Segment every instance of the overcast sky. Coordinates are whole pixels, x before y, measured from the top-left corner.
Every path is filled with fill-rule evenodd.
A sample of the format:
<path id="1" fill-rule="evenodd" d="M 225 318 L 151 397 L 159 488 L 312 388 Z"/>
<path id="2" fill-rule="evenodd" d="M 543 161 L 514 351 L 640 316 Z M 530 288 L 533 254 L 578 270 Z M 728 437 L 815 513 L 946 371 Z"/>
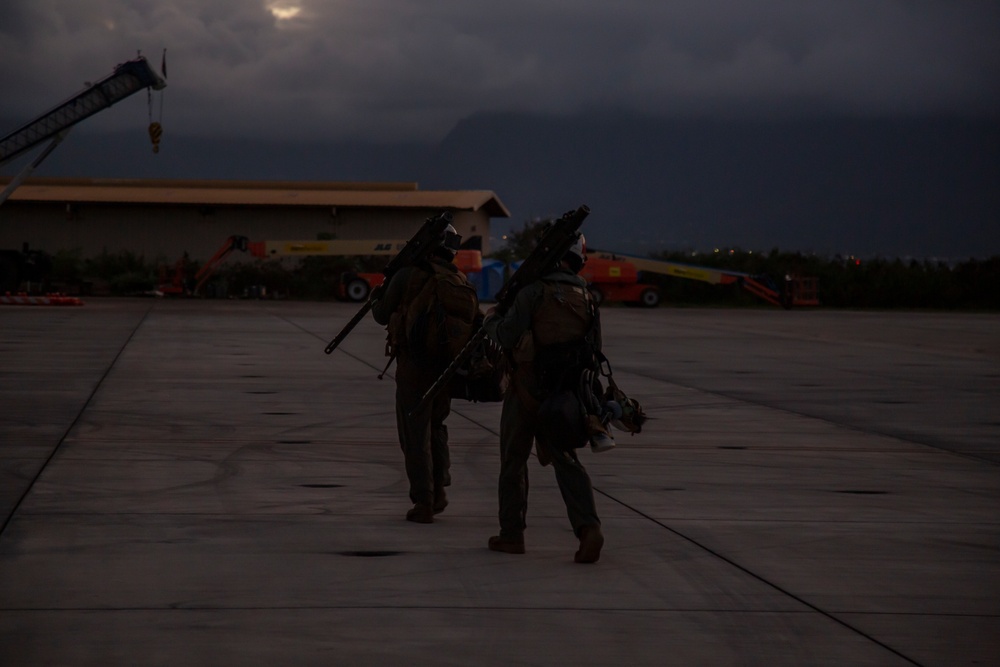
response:
<path id="1" fill-rule="evenodd" d="M 162 50 L 167 48 L 167 87 L 163 101 L 163 124 L 170 132 L 265 138 L 367 139 L 437 141 L 463 118 L 481 111 L 520 111 L 561 114 L 618 108 L 657 116 L 852 114 L 997 114 L 1000 110 L 1000 3 L 990 0 L 511 0 L 496 2 L 457 0 L 4 0 L 0 23 L 0 118 L 25 123 L 141 51 L 159 68 Z M 120 129 L 124 114 L 144 126 L 147 106 L 144 93 L 87 122 L 88 127 Z"/>

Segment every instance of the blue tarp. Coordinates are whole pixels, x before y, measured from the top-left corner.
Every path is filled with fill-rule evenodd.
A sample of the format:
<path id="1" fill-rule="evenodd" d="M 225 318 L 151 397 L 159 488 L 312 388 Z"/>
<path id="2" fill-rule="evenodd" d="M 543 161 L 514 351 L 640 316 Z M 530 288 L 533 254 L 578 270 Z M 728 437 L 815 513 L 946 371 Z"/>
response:
<path id="1" fill-rule="evenodd" d="M 483 302 L 490 302 L 495 301 L 495 296 L 502 286 L 505 278 L 505 264 L 497 260 L 483 260 L 481 271 L 468 274 L 468 279 L 476 289 L 479 300 Z"/>

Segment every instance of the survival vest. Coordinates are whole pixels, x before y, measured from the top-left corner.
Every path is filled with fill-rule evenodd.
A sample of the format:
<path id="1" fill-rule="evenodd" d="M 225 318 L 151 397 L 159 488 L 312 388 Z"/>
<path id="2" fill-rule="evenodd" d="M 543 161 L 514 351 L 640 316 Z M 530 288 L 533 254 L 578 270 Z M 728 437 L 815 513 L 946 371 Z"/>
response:
<path id="1" fill-rule="evenodd" d="M 472 335 L 474 322 L 480 313 L 478 299 L 475 290 L 462 273 L 452 267 L 430 262 L 419 265 L 426 277 L 423 281 L 414 279 L 406 292 L 399 308 L 390 318 L 387 351 L 388 356 L 398 350 L 404 350 L 416 360 L 435 363 L 448 362 L 460 352 Z"/>
<path id="2" fill-rule="evenodd" d="M 544 394 L 549 394 L 577 381 L 580 371 L 585 368 L 596 368 L 596 356 L 601 345 L 598 339 L 597 313 L 588 290 L 583 286 L 553 281 L 543 281 L 543 293 L 539 304 L 532 313 L 532 326 L 519 343 L 513 354 L 514 365 L 525 386 L 535 387 Z"/>
<path id="3" fill-rule="evenodd" d="M 532 329 L 536 348 L 576 341 L 584 338 L 591 328 L 593 317 L 590 295 L 586 287 L 559 282 L 543 281 L 543 296 L 539 306 L 532 315 Z"/>

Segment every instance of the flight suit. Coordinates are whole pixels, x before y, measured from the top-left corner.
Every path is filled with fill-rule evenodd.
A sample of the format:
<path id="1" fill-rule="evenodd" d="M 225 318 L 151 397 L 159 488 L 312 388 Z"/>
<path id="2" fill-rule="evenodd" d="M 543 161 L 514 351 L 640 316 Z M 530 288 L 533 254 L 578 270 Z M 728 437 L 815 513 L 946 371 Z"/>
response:
<path id="1" fill-rule="evenodd" d="M 447 504 L 445 488 L 451 484 L 448 430 L 445 421 L 449 415 L 451 398 L 447 390 L 438 392 L 426 409 L 413 416 L 409 414 L 418 404 L 427 390 L 442 373 L 447 361 L 430 362 L 419 354 L 412 352 L 404 342 L 395 349 L 397 356 L 395 408 L 398 435 L 409 483 L 409 496 L 416 509 L 432 507 L 434 515 L 443 510 Z M 380 324 L 389 325 L 390 319 L 410 302 L 430 277 L 429 271 L 417 265 L 402 268 L 393 275 L 382 296 L 372 308 L 373 317 Z M 430 261 L 450 271 L 459 272 L 451 262 L 435 256 Z M 411 510 L 407 519 L 425 523 L 430 522 L 428 512 L 422 512 L 416 518 Z"/>
<path id="2" fill-rule="evenodd" d="M 589 301 L 586 282 L 568 269 L 560 268 L 522 289 L 517 295 L 510 309 L 502 316 L 492 315 L 484 323 L 487 335 L 509 353 L 515 367 L 502 409 L 500 429 L 501 465 L 498 485 L 500 540 L 513 544 L 522 543 L 526 524 L 528 481 L 527 463 L 538 429 L 538 408 L 546 393 L 532 358 L 538 355 L 545 356 L 545 346 L 554 342 L 552 338 L 579 336 L 591 326 L 592 312 L 580 313 L 580 290 Z M 597 514 L 592 485 L 588 473 L 577 457 L 576 450 L 582 443 L 565 442 L 537 443 L 539 459 L 551 461 L 574 534 L 579 538 L 587 527 L 600 527 L 600 520 Z M 552 293 L 566 295 L 575 290 L 576 298 L 560 301 Z M 555 332 L 550 328 L 547 336 L 539 327 L 544 323 L 555 327 Z M 524 351 L 530 345 L 538 346 L 533 353 Z M 596 326 L 599 345 L 599 322 Z"/>

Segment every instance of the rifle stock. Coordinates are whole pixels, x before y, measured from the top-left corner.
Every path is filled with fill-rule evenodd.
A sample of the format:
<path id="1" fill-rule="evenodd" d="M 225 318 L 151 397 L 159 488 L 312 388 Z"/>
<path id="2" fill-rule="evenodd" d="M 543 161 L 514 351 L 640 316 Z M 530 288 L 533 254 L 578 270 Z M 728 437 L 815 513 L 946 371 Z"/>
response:
<path id="1" fill-rule="evenodd" d="M 504 284 L 496 295 L 496 312 L 500 315 L 505 314 L 511 307 L 518 293 L 523 287 L 536 281 L 555 267 L 577 239 L 579 227 L 590 212 L 589 206 L 581 205 L 578 209 L 567 212 L 559 219 L 549 225 L 531 254 Z M 485 329 L 481 327 L 473 333 L 469 341 L 425 393 L 415 408 L 408 413 L 411 416 L 425 409 L 430 402 L 451 380 L 486 335 Z"/>
<path id="2" fill-rule="evenodd" d="M 367 301 L 327 346 L 324 351 L 330 355 L 363 319 L 381 297 L 390 278 L 401 269 L 414 264 L 426 258 L 443 238 L 447 227 L 452 221 L 452 214 L 446 211 L 426 220 L 418 231 L 388 263 L 382 272 L 385 277 L 383 284 L 372 290 Z"/>

